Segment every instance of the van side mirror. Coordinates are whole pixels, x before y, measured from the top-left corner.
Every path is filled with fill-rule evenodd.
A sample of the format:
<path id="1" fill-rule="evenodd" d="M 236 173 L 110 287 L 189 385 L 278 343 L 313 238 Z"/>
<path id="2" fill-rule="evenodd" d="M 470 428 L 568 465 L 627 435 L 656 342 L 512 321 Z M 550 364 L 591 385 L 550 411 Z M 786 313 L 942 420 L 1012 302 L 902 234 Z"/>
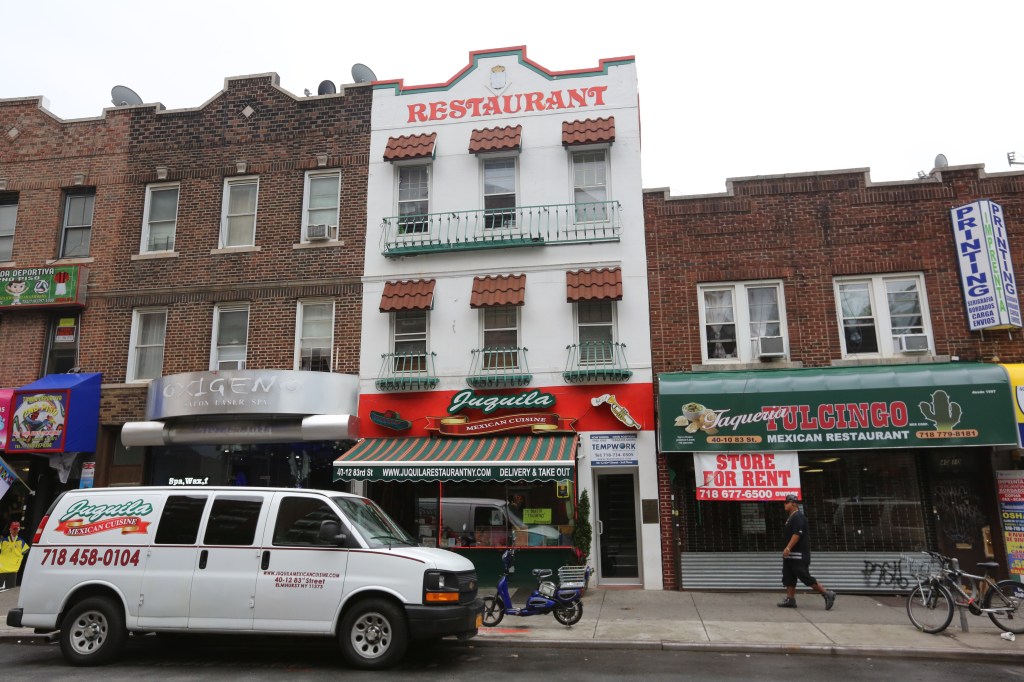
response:
<path id="1" fill-rule="evenodd" d="M 337 546 L 344 546 L 347 541 L 347 535 L 341 532 L 341 526 L 337 521 L 329 520 L 325 520 L 321 522 L 318 534 L 318 538 L 323 541 L 328 542 Z"/>

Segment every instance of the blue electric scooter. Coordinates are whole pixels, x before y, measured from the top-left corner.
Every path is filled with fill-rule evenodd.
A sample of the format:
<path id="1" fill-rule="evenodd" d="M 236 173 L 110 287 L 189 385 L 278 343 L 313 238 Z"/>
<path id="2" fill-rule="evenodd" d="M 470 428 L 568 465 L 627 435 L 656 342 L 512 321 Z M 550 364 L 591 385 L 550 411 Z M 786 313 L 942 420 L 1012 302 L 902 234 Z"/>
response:
<path id="1" fill-rule="evenodd" d="M 553 572 L 548 569 L 533 569 L 532 573 L 539 583 L 528 598 L 525 607 L 515 608 L 512 604 L 508 589 L 509 576 L 515 572 L 514 561 L 516 550 L 508 547 L 502 555 L 503 573 L 498 583 L 496 596 L 484 598 L 483 626 L 493 627 L 499 624 L 506 615 L 527 616 L 552 614 L 557 621 L 567 626 L 571 626 L 577 623 L 583 616 L 582 592 L 590 575 L 590 568 L 582 569 L 581 581 L 555 583 L 545 579 L 552 576 Z"/>

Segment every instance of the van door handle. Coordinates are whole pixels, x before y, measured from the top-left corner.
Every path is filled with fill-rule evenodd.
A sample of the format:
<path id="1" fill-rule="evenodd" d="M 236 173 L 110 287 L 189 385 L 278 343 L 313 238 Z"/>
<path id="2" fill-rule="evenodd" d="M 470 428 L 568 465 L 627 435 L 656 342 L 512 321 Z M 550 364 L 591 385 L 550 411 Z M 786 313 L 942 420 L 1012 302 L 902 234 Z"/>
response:
<path id="1" fill-rule="evenodd" d="M 603 535 L 603 521 L 599 520 L 598 521 L 598 536 Z"/>
<path id="2" fill-rule="evenodd" d="M 269 568 L 270 558 L 270 554 L 269 550 L 262 552 L 261 570 L 266 570 Z"/>
<path id="3" fill-rule="evenodd" d="M 203 549 L 205 550 L 201 550 L 199 564 L 199 569 L 205 569 L 207 565 L 208 555 L 208 550 Z"/>

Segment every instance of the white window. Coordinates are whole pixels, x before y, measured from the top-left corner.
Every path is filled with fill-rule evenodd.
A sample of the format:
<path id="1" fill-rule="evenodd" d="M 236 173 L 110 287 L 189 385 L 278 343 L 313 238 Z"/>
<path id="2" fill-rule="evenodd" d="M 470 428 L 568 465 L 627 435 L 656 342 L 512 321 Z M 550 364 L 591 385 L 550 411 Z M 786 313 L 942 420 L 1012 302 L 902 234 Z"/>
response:
<path id="1" fill-rule="evenodd" d="M 340 171 L 311 171 L 306 174 L 304 192 L 302 238 L 303 242 L 325 239 L 337 239 L 339 234 L 340 178 Z"/>
<path id="2" fill-rule="evenodd" d="M 176 222 L 179 199 L 179 185 L 175 184 L 147 185 L 143 222 L 141 253 L 173 251 L 175 246 Z"/>
<path id="3" fill-rule="evenodd" d="M 8 197 L 0 197 L 0 262 L 12 261 L 13 257 L 13 245 L 17 215 L 18 207 L 18 201 L 17 196 L 12 196 Z"/>
<path id="4" fill-rule="evenodd" d="M 399 234 L 421 234 L 429 231 L 429 221 L 427 217 L 429 206 L 430 165 L 425 165 L 397 166 L 398 178 L 398 200 Z"/>
<path id="5" fill-rule="evenodd" d="M 333 301 L 302 301 L 298 303 L 296 369 L 307 371 L 315 371 L 330 372 L 333 348 L 334 306 Z"/>
<path id="6" fill-rule="evenodd" d="M 515 157 L 503 157 L 501 158 L 486 158 L 482 160 L 483 182 L 483 200 L 485 212 L 484 228 L 506 228 L 515 226 L 517 197 L 517 163 Z"/>
<path id="7" fill-rule="evenodd" d="M 129 364 L 126 378 L 127 382 L 149 380 L 162 376 L 167 315 L 166 309 L 136 309 L 133 314 L 129 355 Z"/>
<path id="8" fill-rule="evenodd" d="M 700 285 L 699 289 L 702 354 L 704 362 L 753 362 L 765 357 L 773 357 L 786 354 L 786 326 L 782 282 L 750 282 Z"/>
<path id="9" fill-rule="evenodd" d="M 67 194 L 66 198 L 60 254 L 60 258 L 83 258 L 89 256 L 95 194 L 93 190 L 86 193 Z"/>
<path id="10" fill-rule="evenodd" d="M 483 344 L 483 369 L 498 369 L 517 368 L 519 355 L 519 318 L 517 306 L 490 306 L 481 309 Z"/>
<path id="11" fill-rule="evenodd" d="M 255 246 L 255 235 L 258 189 L 258 176 L 230 178 L 225 180 L 222 208 L 222 218 L 220 247 Z"/>
<path id="12" fill-rule="evenodd" d="M 887 357 L 933 349 L 923 278 L 918 274 L 901 274 L 843 278 L 835 279 L 836 302 L 839 313 L 840 339 L 844 356 L 874 356 Z"/>
<path id="13" fill-rule="evenodd" d="M 247 345 L 247 335 L 249 312 L 248 304 L 234 304 L 232 305 L 220 305 L 215 308 L 213 328 L 213 342 L 211 354 L 211 370 L 245 369 L 246 365 Z"/>
<path id="14" fill-rule="evenodd" d="M 609 300 L 594 300 L 576 302 L 577 338 L 579 346 L 579 364 L 606 364 L 614 360 L 615 322 L 615 301 Z"/>
<path id="15" fill-rule="evenodd" d="M 608 175 L 607 150 L 598 150 L 594 151 L 577 151 L 572 153 L 572 164 L 575 217 L 576 222 L 603 222 L 608 220 Z"/>
<path id="16" fill-rule="evenodd" d="M 394 369 L 396 373 L 415 372 L 422 372 L 427 370 L 427 350 L 428 310 L 402 310 L 393 313 L 392 346 L 394 357 Z"/>

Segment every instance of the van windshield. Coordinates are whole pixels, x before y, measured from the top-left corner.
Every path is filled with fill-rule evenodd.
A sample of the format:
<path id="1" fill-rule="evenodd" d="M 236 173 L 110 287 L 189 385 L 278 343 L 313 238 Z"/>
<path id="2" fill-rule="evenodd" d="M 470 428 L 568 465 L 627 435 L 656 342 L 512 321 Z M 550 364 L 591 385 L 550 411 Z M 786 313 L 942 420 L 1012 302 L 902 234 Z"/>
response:
<path id="1" fill-rule="evenodd" d="M 369 499 L 356 497 L 332 497 L 333 501 L 338 505 L 349 521 L 366 541 L 371 548 L 388 547 L 396 545 L 416 545 L 417 543 L 381 509 Z"/>

